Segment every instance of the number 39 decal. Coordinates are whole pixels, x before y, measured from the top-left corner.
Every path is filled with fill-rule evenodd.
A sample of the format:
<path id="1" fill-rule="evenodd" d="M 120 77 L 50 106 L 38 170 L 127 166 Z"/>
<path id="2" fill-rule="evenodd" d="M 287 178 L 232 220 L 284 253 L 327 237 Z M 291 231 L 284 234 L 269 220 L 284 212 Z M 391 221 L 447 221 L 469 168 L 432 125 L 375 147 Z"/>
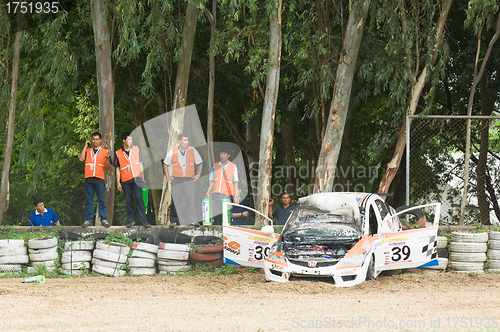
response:
<path id="1" fill-rule="evenodd" d="M 392 251 L 392 255 L 391 257 L 392 261 L 397 262 L 401 260 L 406 261 L 410 256 L 411 252 L 410 247 L 406 246 L 401 247 L 397 246 L 398 247 L 393 247 L 391 251 Z"/>

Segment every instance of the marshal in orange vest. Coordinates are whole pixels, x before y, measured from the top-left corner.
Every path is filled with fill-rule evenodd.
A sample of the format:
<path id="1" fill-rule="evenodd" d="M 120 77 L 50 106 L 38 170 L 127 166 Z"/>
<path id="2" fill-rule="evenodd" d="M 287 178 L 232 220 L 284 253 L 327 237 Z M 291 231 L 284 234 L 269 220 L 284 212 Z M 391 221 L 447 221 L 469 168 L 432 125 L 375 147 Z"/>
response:
<path id="1" fill-rule="evenodd" d="M 97 178 L 104 179 L 105 169 L 106 155 L 108 151 L 107 149 L 101 148 L 98 149 L 97 154 L 94 155 L 93 148 L 87 148 L 86 152 L 85 169 L 85 178 L 95 177 Z"/>
<path id="2" fill-rule="evenodd" d="M 227 196 L 234 196 L 234 184 L 233 180 L 234 176 L 235 164 L 231 162 L 226 167 L 223 172 L 220 163 L 214 164 L 214 193 L 219 193 L 223 194 Z"/>
<path id="3" fill-rule="evenodd" d="M 126 155 L 123 149 L 119 149 L 116 153 L 119 161 L 120 166 L 121 182 L 125 182 L 130 180 L 136 177 L 139 177 L 141 173 L 140 169 L 140 165 L 139 150 L 137 146 L 132 146 L 129 153 L 130 157 Z"/>
<path id="4" fill-rule="evenodd" d="M 178 147 L 174 148 L 172 152 L 172 160 L 171 158 L 172 166 L 172 176 L 177 177 L 193 177 L 195 168 L 195 158 L 194 147 L 188 146 L 185 153 L 185 157 L 186 167 L 185 173 L 183 176 L 183 171 L 181 166 L 178 160 Z"/>

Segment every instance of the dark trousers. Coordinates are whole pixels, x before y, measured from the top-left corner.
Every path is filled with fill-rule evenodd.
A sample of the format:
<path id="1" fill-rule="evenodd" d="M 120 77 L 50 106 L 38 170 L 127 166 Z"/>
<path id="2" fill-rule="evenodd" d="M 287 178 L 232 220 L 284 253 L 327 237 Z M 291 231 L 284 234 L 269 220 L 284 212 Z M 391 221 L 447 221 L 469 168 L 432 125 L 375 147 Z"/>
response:
<path id="1" fill-rule="evenodd" d="M 99 215 L 102 220 L 107 220 L 107 211 L 104 199 L 105 184 L 92 183 L 84 182 L 85 196 L 85 221 L 93 221 L 94 217 L 93 203 L 94 197 L 94 193 L 97 197 Z"/>
<path id="2" fill-rule="evenodd" d="M 195 182 L 192 178 L 188 178 L 174 177 L 171 184 L 172 186 L 172 196 L 175 206 L 176 211 L 181 225 L 188 225 L 197 222 L 196 213 L 197 209 L 195 199 L 196 201 Z"/>
<path id="3" fill-rule="evenodd" d="M 127 209 L 127 218 L 128 222 L 135 222 L 135 217 L 133 205 L 133 196 L 135 196 L 135 200 L 137 208 L 140 223 L 147 221 L 145 210 L 144 202 L 142 198 L 142 188 L 137 184 L 135 180 L 141 181 L 139 177 L 139 180 L 135 179 L 121 184 L 123 189 L 126 201 Z"/>

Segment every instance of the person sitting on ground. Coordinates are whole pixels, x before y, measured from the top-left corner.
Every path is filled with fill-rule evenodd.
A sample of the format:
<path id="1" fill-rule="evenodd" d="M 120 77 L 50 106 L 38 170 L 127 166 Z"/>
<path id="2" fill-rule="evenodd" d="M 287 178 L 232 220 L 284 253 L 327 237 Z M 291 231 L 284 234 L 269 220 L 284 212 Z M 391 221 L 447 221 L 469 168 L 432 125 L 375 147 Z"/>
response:
<path id="1" fill-rule="evenodd" d="M 29 226 L 59 226 L 60 224 L 59 220 L 53 210 L 47 209 L 44 206 L 43 200 L 39 198 L 35 198 L 33 203 L 35 208 L 35 212 L 30 215 L 30 219 Z"/>
<path id="2" fill-rule="evenodd" d="M 269 218 L 273 218 L 277 219 L 279 225 L 284 225 L 295 208 L 295 205 L 291 204 L 291 196 L 287 193 L 281 193 L 281 200 L 282 204 L 272 212 L 272 205 L 274 204 L 274 200 L 271 198 L 269 201 Z"/>

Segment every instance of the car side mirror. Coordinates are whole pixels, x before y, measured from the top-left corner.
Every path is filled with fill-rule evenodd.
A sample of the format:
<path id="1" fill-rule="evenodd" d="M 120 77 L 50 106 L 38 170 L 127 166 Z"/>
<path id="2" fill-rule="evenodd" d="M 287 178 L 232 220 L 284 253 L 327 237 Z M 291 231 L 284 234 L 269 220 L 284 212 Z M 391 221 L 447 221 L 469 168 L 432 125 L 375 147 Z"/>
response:
<path id="1" fill-rule="evenodd" d="M 269 236 L 269 235 L 274 234 L 274 228 L 272 226 L 268 225 L 262 227 L 261 232 Z"/>

